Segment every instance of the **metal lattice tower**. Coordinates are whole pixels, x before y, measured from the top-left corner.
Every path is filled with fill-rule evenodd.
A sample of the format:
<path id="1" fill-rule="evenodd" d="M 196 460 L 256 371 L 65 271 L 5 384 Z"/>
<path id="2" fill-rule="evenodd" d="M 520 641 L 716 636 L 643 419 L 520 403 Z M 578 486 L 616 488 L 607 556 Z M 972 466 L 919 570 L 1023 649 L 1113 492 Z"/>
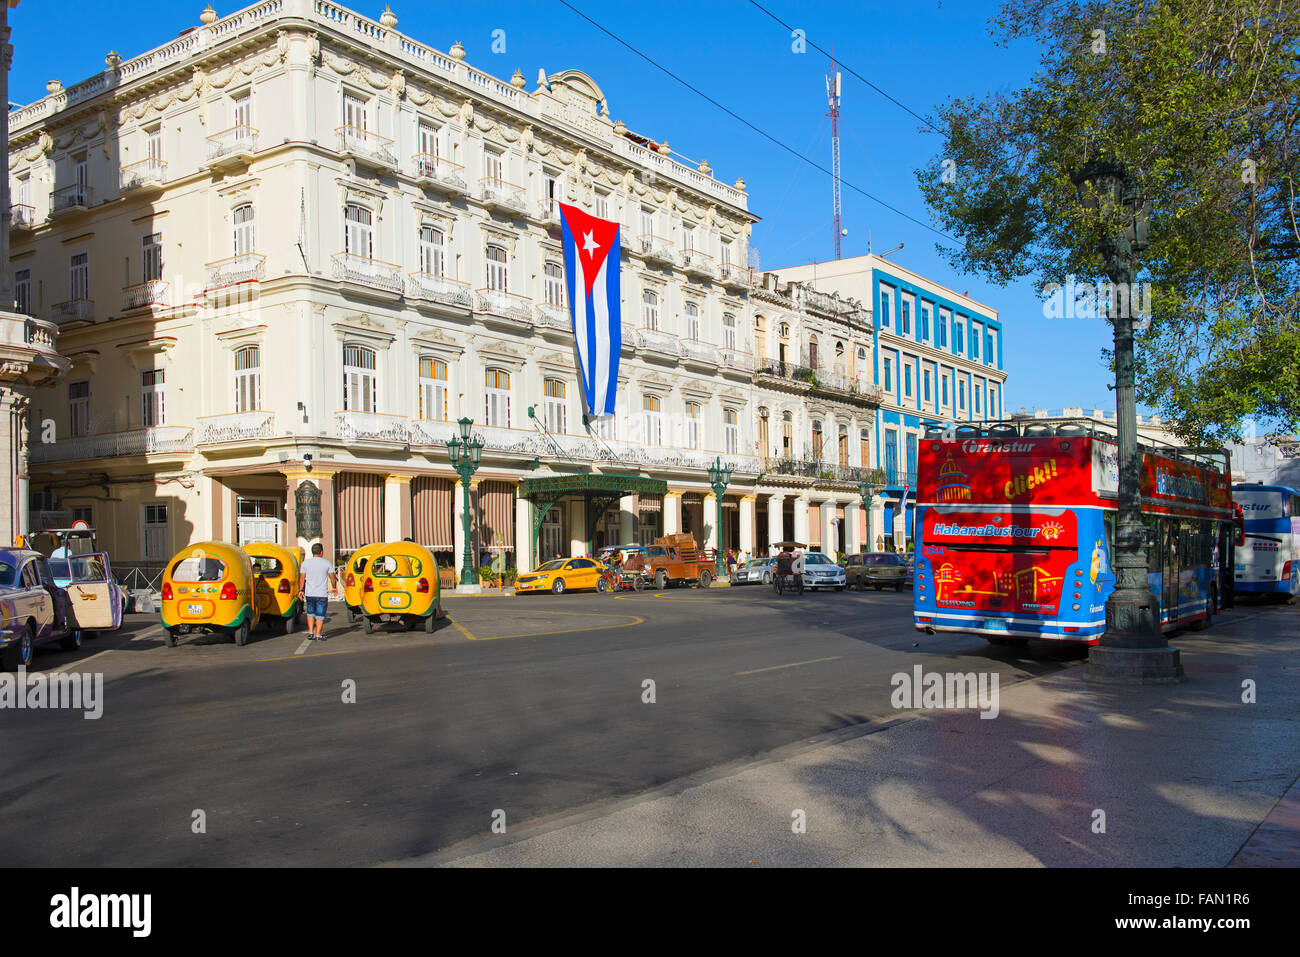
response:
<path id="1" fill-rule="evenodd" d="M 835 62 L 832 55 L 830 71 L 826 78 L 826 86 L 829 109 L 828 115 L 831 120 L 833 200 L 834 259 L 842 258 L 841 193 L 841 177 L 839 119 L 841 84 L 841 75 L 835 68 Z"/>

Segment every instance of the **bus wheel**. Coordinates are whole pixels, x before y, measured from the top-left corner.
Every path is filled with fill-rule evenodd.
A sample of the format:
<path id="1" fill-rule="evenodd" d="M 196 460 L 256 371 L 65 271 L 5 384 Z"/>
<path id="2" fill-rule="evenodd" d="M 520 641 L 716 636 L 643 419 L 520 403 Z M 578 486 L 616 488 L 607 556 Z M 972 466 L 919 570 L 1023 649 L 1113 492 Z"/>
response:
<path id="1" fill-rule="evenodd" d="M 987 641 L 992 644 L 1003 646 L 1009 644 L 1009 639 L 1000 637 L 985 636 Z"/>

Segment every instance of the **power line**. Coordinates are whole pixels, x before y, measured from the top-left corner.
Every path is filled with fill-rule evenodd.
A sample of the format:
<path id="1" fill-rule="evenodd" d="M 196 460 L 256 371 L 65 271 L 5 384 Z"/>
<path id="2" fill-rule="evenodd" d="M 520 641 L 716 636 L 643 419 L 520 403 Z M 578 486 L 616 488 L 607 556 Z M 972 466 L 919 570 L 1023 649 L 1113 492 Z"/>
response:
<path id="1" fill-rule="evenodd" d="M 660 71 L 778 147 L 827 175 L 832 175 L 830 170 L 808 157 L 802 154 L 733 111 L 612 32 L 565 0 L 557 1 L 593 26 Z M 854 184 L 844 181 L 843 185 L 901 217 L 954 243 L 959 242 L 953 237 L 867 192 Z"/>
<path id="2" fill-rule="evenodd" d="M 924 117 L 918 114 L 905 104 L 839 60 L 808 38 L 805 33 L 803 38 L 806 43 L 822 54 L 829 57 L 841 67 L 880 95 L 917 119 L 932 131 L 942 135 L 942 131 L 937 128 Z M 755 0 L 748 0 L 751 4 L 782 26 L 793 33 L 795 29 Z"/>

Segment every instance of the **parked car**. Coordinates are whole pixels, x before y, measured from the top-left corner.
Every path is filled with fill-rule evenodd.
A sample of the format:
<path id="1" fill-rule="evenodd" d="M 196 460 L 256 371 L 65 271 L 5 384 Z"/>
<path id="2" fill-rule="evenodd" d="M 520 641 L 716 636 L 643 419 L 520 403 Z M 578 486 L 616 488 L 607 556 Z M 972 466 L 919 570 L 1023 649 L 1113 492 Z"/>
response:
<path id="1" fill-rule="evenodd" d="M 304 620 L 304 607 L 299 595 L 301 553 L 299 548 L 289 549 L 272 542 L 254 542 L 242 546 L 252 560 L 254 573 L 257 577 L 255 592 L 260 617 L 263 623 L 286 634 L 292 634 L 301 628 Z"/>
<path id="2" fill-rule="evenodd" d="M 887 552 L 874 552 L 861 555 L 850 556 L 847 568 L 847 583 L 861 591 L 869 587 L 879 590 L 885 587 L 893 587 L 897 592 L 902 590 L 906 573 L 906 564 L 903 556 L 895 553 Z"/>
<path id="3" fill-rule="evenodd" d="M 125 589 L 114 579 L 110 560 L 106 552 L 88 554 L 71 554 L 65 557 L 51 559 L 49 563 L 55 583 L 67 593 L 69 619 L 76 629 L 80 630 L 84 638 L 92 638 L 105 631 L 112 631 L 120 628 L 127 601 Z"/>
<path id="4" fill-rule="evenodd" d="M 904 584 L 907 588 L 914 588 L 915 570 L 915 556 L 909 553 L 906 557 Z"/>
<path id="5" fill-rule="evenodd" d="M 803 585 L 805 589 L 833 588 L 837 591 L 843 591 L 846 586 L 846 570 L 823 552 L 805 552 L 804 560 Z"/>
<path id="6" fill-rule="evenodd" d="M 30 665 L 36 646 L 57 642 L 65 650 L 74 650 L 81 645 L 82 631 L 69 621 L 68 594 L 55 583 L 48 561 L 41 553 L 31 549 L 0 549 L 0 665 L 7 671 Z"/>
<path id="7" fill-rule="evenodd" d="M 753 558 L 733 569 L 731 581 L 733 585 L 760 584 L 770 584 L 771 580 L 770 566 L 774 560 L 769 558 Z"/>
<path id="8" fill-rule="evenodd" d="M 532 572 L 521 574 L 515 581 L 515 594 L 519 595 L 549 591 L 558 595 L 570 590 L 593 589 L 603 592 L 609 591 L 609 580 L 605 577 L 606 567 L 592 558 L 579 557 L 566 559 L 555 559 L 544 563 Z"/>
<path id="9" fill-rule="evenodd" d="M 232 544 L 220 542 L 201 542 L 187 547 L 176 554 L 166 566 L 162 580 L 160 616 L 166 645 L 174 648 L 179 637 L 186 634 L 215 633 L 231 635 L 240 647 L 247 643 L 250 631 L 260 621 L 260 610 L 256 598 L 257 576 L 248 553 Z"/>
<path id="10" fill-rule="evenodd" d="M 419 626 L 427 633 L 432 633 L 441 614 L 439 575 L 435 558 L 427 548 L 415 543 L 402 541 L 387 544 L 373 552 L 361 585 L 361 610 L 363 614 L 363 631 L 371 635 L 375 626 L 386 618 L 400 620 L 408 630 Z"/>

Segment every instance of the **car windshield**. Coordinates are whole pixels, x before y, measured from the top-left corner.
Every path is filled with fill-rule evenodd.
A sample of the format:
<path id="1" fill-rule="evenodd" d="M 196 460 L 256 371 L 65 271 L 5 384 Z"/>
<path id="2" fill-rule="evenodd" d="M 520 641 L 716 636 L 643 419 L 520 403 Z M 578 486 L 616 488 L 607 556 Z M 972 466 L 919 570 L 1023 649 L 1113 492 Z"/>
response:
<path id="1" fill-rule="evenodd" d="M 745 567 L 750 568 L 755 568 L 762 567 L 768 564 L 769 559 L 752 559 L 746 562 Z"/>
<path id="2" fill-rule="evenodd" d="M 8 563 L 0 562 L 0 587 L 12 587 L 16 584 L 17 571 L 15 567 Z"/>
<path id="3" fill-rule="evenodd" d="M 177 562 L 172 568 L 171 576 L 174 581 L 183 582 L 198 582 L 219 581 L 224 578 L 226 568 L 225 563 L 213 557 L 204 555 L 192 555 Z"/>
<path id="4" fill-rule="evenodd" d="M 820 553 L 810 553 L 805 556 L 805 564 L 833 564 L 829 557 Z"/>
<path id="5" fill-rule="evenodd" d="M 558 570 L 564 567 L 565 560 L 552 560 L 543 564 L 536 569 L 537 572 L 545 572 Z"/>
<path id="6" fill-rule="evenodd" d="M 898 555 L 891 553 L 879 553 L 867 555 L 864 560 L 864 564 L 883 566 L 898 566 L 904 564 L 903 559 Z"/>
<path id="7" fill-rule="evenodd" d="M 50 566 L 54 579 L 66 580 L 72 577 L 68 562 L 62 559 L 50 559 Z"/>
<path id="8" fill-rule="evenodd" d="M 81 557 L 75 557 L 69 560 L 70 572 L 69 578 L 70 582 L 102 582 L 108 578 L 103 559 L 96 555 Z M 62 577 L 56 569 L 55 576 Z"/>

